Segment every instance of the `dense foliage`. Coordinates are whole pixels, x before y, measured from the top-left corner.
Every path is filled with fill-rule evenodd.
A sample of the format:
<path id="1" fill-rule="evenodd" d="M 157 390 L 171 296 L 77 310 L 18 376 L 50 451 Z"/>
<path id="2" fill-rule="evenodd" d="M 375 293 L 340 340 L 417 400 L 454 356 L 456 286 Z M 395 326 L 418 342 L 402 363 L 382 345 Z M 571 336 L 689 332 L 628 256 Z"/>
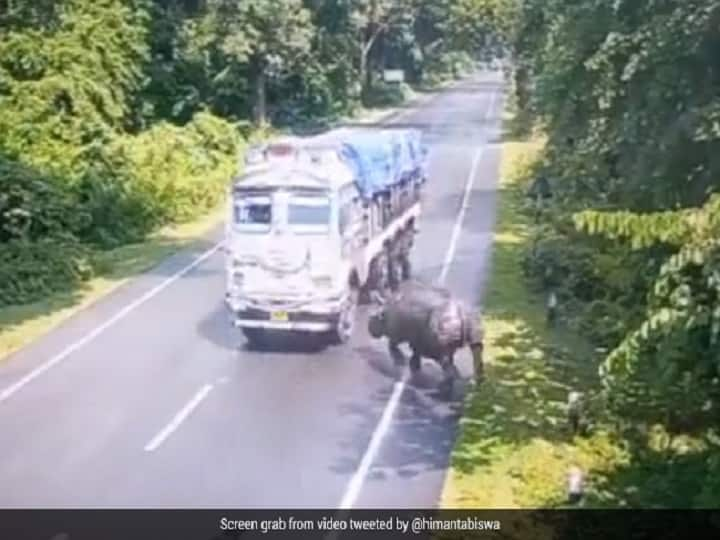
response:
<path id="1" fill-rule="evenodd" d="M 434 82 L 465 69 L 486 41 L 484 2 L 398 0 L 17 0 L 0 2 L 0 306 L 38 300 L 51 292 L 74 287 L 94 273 L 92 251 L 140 240 L 159 226 L 190 220 L 217 206 L 237 163 L 237 154 L 246 139 L 265 132 L 254 127 L 266 122 L 286 126 L 332 119 L 351 112 L 364 100 L 369 105 L 396 105 L 410 95 L 409 87 L 384 84 L 379 76 L 384 68 L 403 69 L 410 83 Z M 464 20 L 463 32 L 451 32 L 453 23 Z"/>
<path id="2" fill-rule="evenodd" d="M 537 243 L 527 258 L 526 270 L 539 287 L 558 291 L 566 321 L 584 332 L 602 351 L 600 366 L 609 411 L 626 426 L 660 425 L 671 434 L 701 434 L 714 452 L 705 474 L 717 478 L 717 432 L 720 424 L 720 3 L 716 0 L 519 0 L 505 5 L 511 23 L 505 26 L 507 42 L 515 61 L 515 94 L 522 114 L 535 120 L 547 137 L 545 160 L 539 163 L 534 174 L 548 178 L 554 194 L 551 202 L 540 212 Z M 708 493 L 696 493 L 698 499 L 687 504 L 702 504 Z"/>

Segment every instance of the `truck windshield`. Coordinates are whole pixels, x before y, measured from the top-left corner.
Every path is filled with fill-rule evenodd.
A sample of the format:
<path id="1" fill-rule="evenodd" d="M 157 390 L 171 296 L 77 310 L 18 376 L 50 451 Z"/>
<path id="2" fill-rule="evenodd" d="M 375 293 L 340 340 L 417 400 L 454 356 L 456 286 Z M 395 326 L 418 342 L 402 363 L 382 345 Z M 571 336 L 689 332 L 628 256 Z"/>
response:
<path id="1" fill-rule="evenodd" d="M 270 195 L 259 195 L 249 196 L 236 197 L 234 208 L 234 221 L 237 228 L 251 232 L 265 232 L 269 231 L 272 221 L 272 201 Z"/>
<path id="2" fill-rule="evenodd" d="M 324 233 L 329 232 L 331 211 L 328 197 L 317 195 L 296 195 L 294 194 L 290 196 L 288 204 L 288 223 L 293 230 L 297 232 L 312 233 Z"/>

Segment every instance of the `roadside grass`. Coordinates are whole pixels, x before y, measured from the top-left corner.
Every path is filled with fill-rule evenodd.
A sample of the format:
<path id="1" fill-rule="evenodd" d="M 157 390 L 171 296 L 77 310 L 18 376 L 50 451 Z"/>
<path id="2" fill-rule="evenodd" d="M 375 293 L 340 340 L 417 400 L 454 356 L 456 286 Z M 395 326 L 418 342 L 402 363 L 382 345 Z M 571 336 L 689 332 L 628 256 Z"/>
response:
<path id="1" fill-rule="evenodd" d="M 522 256 L 531 239 L 532 224 L 523 210 L 528 168 L 542 149 L 542 142 L 535 137 L 524 140 L 512 137 L 518 129 L 507 121 L 511 137 L 503 142 L 500 175 L 498 221 L 496 228 L 491 275 L 483 305 L 486 336 L 486 381 L 469 395 L 441 501 L 442 508 L 533 508 L 562 506 L 565 502 L 567 473 L 572 466 L 578 466 L 591 477 L 604 476 L 619 466 L 628 463 L 629 455 L 610 432 L 596 431 L 586 438 L 572 436 L 567 424 L 565 405 L 569 390 L 585 391 L 598 385 L 597 368 L 592 350 L 581 340 L 563 328 L 551 329 L 546 326 L 544 300 L 527 289 L 522 269 Z"/>

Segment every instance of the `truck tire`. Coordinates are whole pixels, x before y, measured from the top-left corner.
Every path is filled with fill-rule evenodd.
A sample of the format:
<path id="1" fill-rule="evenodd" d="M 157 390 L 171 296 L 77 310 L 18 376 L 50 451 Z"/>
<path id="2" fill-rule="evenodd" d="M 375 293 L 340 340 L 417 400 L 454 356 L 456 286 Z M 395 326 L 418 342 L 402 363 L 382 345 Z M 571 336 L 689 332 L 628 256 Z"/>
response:
<path id="1" fill-rule="evenodd" d="M 344 310 L 340 314 L 335 328 L 330 333 L 330 343 L 333 345 L 341 345 L 350 341 L 353 335 L 359 297 L 359 291 L 353 287 L 350 293 L 348 302 Z"/>
<path id="2" fill-rule="evenodd" d="M 388 272 L 389 266 L 387 255 L 387 253 L 382 253 L 379 257 L 374 260 L 373 265 L 370 288 L 378 292 L 382 295 L 386 294 L 389 287 L 389 276 Z"/>
<path id="3" fill-rule="evenodd" d="M 412 266 L 408 256 L 404 256 L 400 258 L 401 274 L 401 278 L 404 282 L 412 278 Z"/>
<path id="4" fill-rule="evenodd" d="M 403 279 L 402 257 L 388 257 L 388 283 L 389 287 L 392 291 L 396 291 Z"/>

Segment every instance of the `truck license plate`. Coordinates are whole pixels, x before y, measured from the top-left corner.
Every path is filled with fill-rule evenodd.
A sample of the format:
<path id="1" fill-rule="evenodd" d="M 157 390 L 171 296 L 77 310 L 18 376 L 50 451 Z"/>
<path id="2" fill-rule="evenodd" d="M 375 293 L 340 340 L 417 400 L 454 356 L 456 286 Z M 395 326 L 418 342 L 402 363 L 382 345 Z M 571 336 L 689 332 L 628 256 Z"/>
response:
<path id="1" fill-rule="evenodd" d="M 288 313 L 284 311 L 277 311 L 271 313 L 271 320 L 273 321 L 284 322 L 288 321 L 289 317 L 288 318 Z"/>

